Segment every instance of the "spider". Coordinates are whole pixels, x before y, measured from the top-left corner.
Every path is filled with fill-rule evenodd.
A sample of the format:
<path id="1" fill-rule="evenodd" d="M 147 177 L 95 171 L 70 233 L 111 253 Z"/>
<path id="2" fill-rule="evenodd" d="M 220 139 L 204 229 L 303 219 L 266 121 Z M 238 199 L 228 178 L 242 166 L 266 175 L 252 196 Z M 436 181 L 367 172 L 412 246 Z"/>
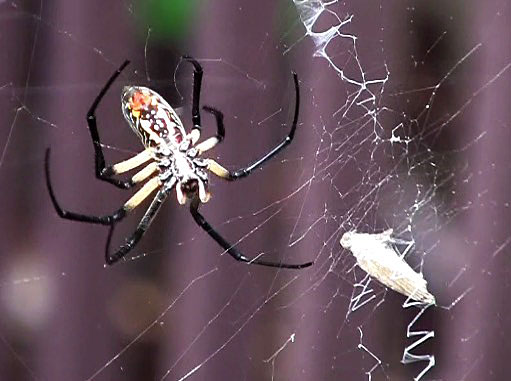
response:
<path id="1" fill-rule="evenodd" d="M 204 106 L 203 110 L 213 115 L 216 121 L 217 134 L 198 143 L 201 136 L 200 96 L 203 70 L 200 64 L 192 57 L 184 56 L 182 58 L 194 65 L 193 84 L 192 117 L 193 126 L 190 133 L 186 133 L 183 124 L 174 110 L 161 95 L 146 87 L 138 86 L 127 86 L 123 88 L 121 100 L 122 113 L 131 128 L 140 139 L 145 149 L 134 157 L 110 166 L 106 165 L 97 126 L 96 111 L 99 104 L 113 83 L 129 63 L 128 59 L 113 73 L 94 100 L 87 114 L 87 122 L 95 153 L 95 170 L 96 178 L 122 189 L 129 189 L 144 182 L 143 186 L 125 202 L 123 206 L 110 215 L 96 216 L 77 213 L 63 209 L 57 200 L 51 183 L 49 166 L 50 158 L 50 148 L 46 149 L 45 160 L 46 183 L 53 206 L 61 218 L 93 224 L 105 225 L 110 227 L 105 250 L 105 261 L 109 266 L 123 258 L 135 247 L 149 227 L 166 198 L 174 188 L 178 203 L 183 205 L 190 201 L 190 211 L 196 223 L 203 229 L 229 254 L 238 261 L 265 266 L 293 269 L 299 269 L 311 266 L 313 262 L 298 264 L 280 263 L 248 258 L 218 233 L 198 211 L 200 204 L 208 202 L 210 195 L 208 188 L 208 170 L 223 180 L 232 181 L 246 177 L 273 157 L 285 147 L 292 142 L 297 125 L 300 99 L 297 74 L 293 72 L 293 76 L 296 95 L 294 117 L 290 132 L 280 144 L 248 166 L 231 172 L 212 159 L 200 157 L 204 153 L 213 148 L 224 139 L 225 133 L 222 112 L 212 107 Z M 114 253 L 110 253 L 110 243 L 115 225 L 129 214 L 156 190 L 156 195 L 135 230 Z M 136 173 L 128 180 L 120 180 L 112 177 L 132 170 L 146 164 L 148 164 Z"/>

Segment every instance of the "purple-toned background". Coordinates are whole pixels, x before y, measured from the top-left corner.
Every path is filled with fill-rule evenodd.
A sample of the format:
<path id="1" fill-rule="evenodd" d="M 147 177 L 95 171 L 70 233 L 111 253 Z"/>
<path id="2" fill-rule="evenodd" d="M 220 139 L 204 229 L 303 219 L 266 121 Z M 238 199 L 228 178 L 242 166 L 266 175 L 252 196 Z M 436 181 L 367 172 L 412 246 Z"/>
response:
<path id="1" fill-rule="evenodd" d="M 435 338 L 417 347 L 416 352 L 436 355 L 436 367 L 424 379 L 461 380 L 507 380 L 510 326 L 511 168 L 511 83 L 510 6 L 505 1 L 355 2 L 333 3 L 314 24 L 314 36 L 306 35 L 304 6 L 319 14 L 318 1 L 301 2 L 298 11 L 292 1 L 192 1 L 188 20 L 164 38 L 153 14 L 165 19 L 165 1 L 0 1 L 0 232 L 0 380 L 177 380 L 188 374 L 192 380 L 365 380 L 412 380 L 425 364 L 401 365 L 402 349 L 414 341 L 406 338 L 406 327 L 417 311 L 400 308 L 404 298 L 373 283 L 378 298 L 348 315 L 354 284 L 353 258 L 337 244 L 343 232 L 353 228 L 376 233 L 392 226 L 402 234 L 410 221 L 417 246 L 414 263 L 424 260 L 422 269 L 441 307 L 427 310 L 417 329 L 435 330 Z M 272 162 L 243 181 L 227 183 L 215 178 L 211 181 L 212 200 L 201 209 L 210 222 L 248 256 L 292 262 L 317 261 L 311 269 L 293 271 L 243 265 L 233 260 L 194 223 L 187 210 L 171 197 L 128 261 L 104 268 L 105 227 L 60 220 L 51 205 L 43 178 L 44 149 L 52 147 L 52 177 L 58 198 L 66 208 L 92 214 L 106 214 L 118 208 L 131 194 L 94 179 L 92 147 L 84 115 L 104 82 L 126 57 L 132 62 L 97 110 L 98 122 L 108 162 L 117 162 L 139 151 L 141 146 L 122 119 L 119 100 L 121 87 L 130 83 L 152 86 L 180 109 L 185 126 L 190 126 L 192 68 L 178 58 L 185 53 L 195 56 L 205 68 L 202 103 L 221 109 L 225 113 L 226 140 L 210 155 L 231 169 L 247 164 L 277 144 L 286 135 L 294 100 L 291 69 L 299 74 L 302 96 L 300 121 L 295 142 Z M 351 38 L 337 36 L 325 48 L 331 64 L 319 54 L 321 33 L 352 15 L 354 19 L 339 32 L 357 36 L 356 51 Z M 342 80 L 334 65 L 350 78 L 383 79 L 364 90 Z M 142 209 L 115 231 L 117 245 L 134 227 Z M 213 117 L 203 114 L 204 135 L 214 134 Z M 411 141 L 394 142 L 392 135 Z M 375 102 L 363 103 L 372 93 Z M 184 18 L 176 14 L 168 23 Z"/>

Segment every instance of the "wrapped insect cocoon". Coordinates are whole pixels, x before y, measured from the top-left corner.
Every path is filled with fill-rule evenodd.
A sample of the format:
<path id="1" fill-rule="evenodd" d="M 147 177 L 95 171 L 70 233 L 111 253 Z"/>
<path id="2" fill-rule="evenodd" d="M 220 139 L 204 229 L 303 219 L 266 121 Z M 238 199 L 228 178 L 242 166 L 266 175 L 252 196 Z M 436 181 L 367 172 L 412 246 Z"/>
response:
<path id="1" fill-rule="evenodd" d="M 393 230 L 390 229 L 378 234 L 360 233 L 355 231 L 351 231 L 344 233 L 340 241 L 343 248 L 350 250 L 356 259 L 360 268 L 387 287 L 413 300 L 428 304 L 436 304 L 435 298 L 427 289 L 427 283 L 422 274 L 414 271 L 399 254 L 392 244 L 396 242 L 392 237 Z"/>

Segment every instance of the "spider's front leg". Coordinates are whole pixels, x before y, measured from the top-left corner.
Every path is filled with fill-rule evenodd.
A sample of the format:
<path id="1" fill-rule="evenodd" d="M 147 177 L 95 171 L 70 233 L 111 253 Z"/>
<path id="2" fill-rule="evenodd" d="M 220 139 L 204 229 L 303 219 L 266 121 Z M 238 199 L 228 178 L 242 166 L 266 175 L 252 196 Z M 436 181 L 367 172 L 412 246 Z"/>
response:
<path id="1" fill-rule="evenodd" d="M 208 169 L 217 176 L 226 180 L 231 181 L 237 180 L 241 178 L 246 177 L 252 173 L 252 171 L 260 167 L 271 159 L 293 141 L 299 117 L 300 94 L 297 74 L 293 72 L 293 77 L 295 88 L 295 105 L 294 116 L 290 131 L 286 137 L 275 147 L 256 161 L 244 168 L 241 168 L 235 171 L 230 171 L 218 163 L 211 159 L 208 159 Z M 208 111 L 213 113 L 217 118 L 217 124 L 221 123 L 223 129 L 223 122 L 221 112 L 218 116 L 215 112 L 208 110 Z M 207 140 L 199 145 L 197 147 L 207 142 Z"/>
<path id="2" fill-rule="evenodd" d="M 193 127 L 191 132 L 192 138 L 192 144 L 195 144 L 200 138 L 202 126 L 201 124 L 200 105 L 200 98 L 202 82 L 203 72 L 202 66 L 195 59 L 190 56 L 182 56 L 182 60 L 183 59 L 189 62 L 194 66 L 193 85 L 192 112 L 192 117 Z"/>
<path id="3" fill-rule="evenodd" d="M 198 210 L 201 201 L 195 196 L 190 205 L 190 211 L 196 223 L 210 235 L 224 250 L 236 260 L 250 264 L 254 264 L 264 266 L 280 268 L 295 269 L 302 269 L 311 266 L 314 262 L 308 262 L 300 264 L 290 264 L 278 262 L 272 262 L 260 260 L 256 258 L 254 259 L 250 259 L 245 256 L 235 247 L 225 239 L 209 224 Z"/>
<path id="4" fill-rule="evenodd" d="M 95 155 L 95 171 L 96 177 L 100 180 L 105 181 L 121 189 L 128 189 L 134 186 L 136 184 L 129 180 L 126 181 L 113 178 L 111 177 L 115 175 L 134 168 L 146 162 L 149 158 L 143 153 L 138 155 L 133 158 L 114 166 L 106 166 L 99 133 L 97 127 L 96 110 L 99 104 L 117 78 L 130 62 L 127 59 L 110 77 L 98 95 L 94 100 L 87 114 L 87 121 L 91 138 L 92 139 Z M 127 170 L 127 166 L 131 166 Z"/>
<path id="5" fill-rule="evenodd" d="M 214 115 L 216 121 L 217 127 L 217 133 L 215 136 L 211 137 L 196 145 L 195 147 L 198 152 L 198 156 L 209 150 L 213 148 L 218 144 L 222 142 L 225 136 L 225 131 L 223 119 L 223 113 L 216 109 L 212 107 L 208 106 L 204 106 L 203 109 L 207 112 Z"/>
<path id="6" fill-rule="evenodd" d="M 197 60 L 189 56 L 182 56 L 183 59 L 189 62 L 194 66 L 193 83 L 192 110 L 192 119 L 193 127 L 190 134 L 192 143 L 193 146 L 197 143 L 201 136 L 202 130 L 200 108 L 200 99 L 202 83 L 203 71 L 202 67 Z M 223 140 L 225 136 L 225 132 L 223 124 L 223 115 L 220 111 L 208 106 L 202 107 L 205 111 L 214 115 L 217 123 L 217 132 L 216 136 L 209 138 L 197 146 L 199 154 L 212 148 Z"/>

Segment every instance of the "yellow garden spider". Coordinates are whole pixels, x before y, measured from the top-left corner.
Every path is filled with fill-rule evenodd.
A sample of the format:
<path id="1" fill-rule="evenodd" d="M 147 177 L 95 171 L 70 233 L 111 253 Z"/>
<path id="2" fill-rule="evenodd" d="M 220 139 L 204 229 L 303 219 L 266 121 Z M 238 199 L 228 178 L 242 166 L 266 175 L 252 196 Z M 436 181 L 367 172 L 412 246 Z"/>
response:
<path id="1" fill-rule="evenodd" d="M 110 226 L 106 247 L 105 258 L 107 264 L 113 264 L 125 256 L 141 239 L 169 194 L 174 187 L 178 202 L 183 205 L 190 199 L 190 211 L 196 223 L 203 229 L 228 253 L 235 259 L 246 263 L 280 268 L 299 269 L 311 266 L 313 262 L 298 264 L 279 263 L 247 258 L 212 227 L 197 210 L 201 203 L 206 203 L 209 199 L 207 170 L 224 180 L 233 181 L 247 176 L 268 161 L 293 140 L 298 120 L 300 98 L 297 75 L 293 72 L 296 95 L 294 117 L 289 134 L 280 144 L 252 164 L 236 171 L 229 171 L 212 159 L 199 157 L 204 153 L 214 147 L 223 140 L 225 133 L 222 112 L 204 105 L 203 109 L 215 117 L 217 126 L 216 135 L 198 143 L 201 135 L 200 95 L 203 71 L 201 65 L 193 58 L 184 56 L 194 67 L 192 114 L 193 129 L 187 134 L 181 121 L 171 106 L 156 92 L 146 87 L 136 86 L 128 86 L 123 89 L 121 101 L 122 112 L 127 122 L 143 143 L 145 149 L 134 157 L 111 166 L 106 166 L 98 131 L 95 112 L 99 104 L 113 83 L 130 62 L 126 60 L 111 76 L 93 102 L 87 114 L 87 121 L 95 153 L 95 172 L 98 179 L 123 189 L 129 189 L 147 180 L 145 184 L 119 209 L 110 215 L 98 216 L 80 214 L 62 209 L 57 200 L 51 184 L 49 167 L 50 149 L 46 150 L 45 163 L 46 184 L 54 207 L 60 218 L 95 224 Z M 116 252 L 110 255 L 109 247 L 115 224 L 124 218 L 156 190 L 157 192 L 150 205 L 134 232 Z M 146 163 L 149 163 L 128 180 L 120 180 L 112 177 L 134 169 Z"/>

